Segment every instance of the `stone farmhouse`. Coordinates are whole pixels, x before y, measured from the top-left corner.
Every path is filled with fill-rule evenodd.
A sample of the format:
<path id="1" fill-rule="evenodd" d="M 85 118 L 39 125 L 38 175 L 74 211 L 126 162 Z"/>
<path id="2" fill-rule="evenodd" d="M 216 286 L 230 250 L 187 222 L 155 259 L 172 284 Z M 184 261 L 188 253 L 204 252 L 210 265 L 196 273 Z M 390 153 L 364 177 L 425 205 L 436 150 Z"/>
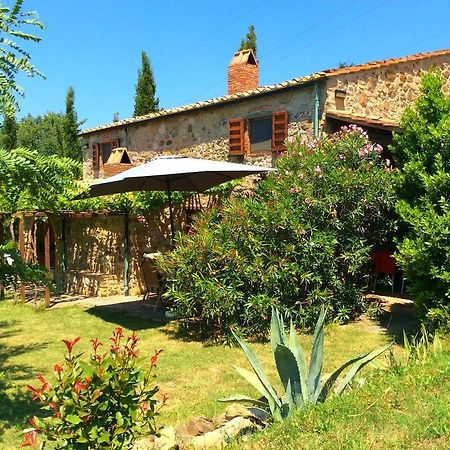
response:
<path id="1" fill-rule="evenodd" d="M 333 132 L 346 123 L 355 123 L 365 127 L 373 140 L 385 146 L 391 142 L 392 131 L 399 129 L 399 122 L 403 109 L 418 97 L 421 74 L 433 67 L 439 67 L 447 81 L 445 89 L 450 90 L 450 49 L 328 70 L 307 76 L 268 86 L 259 86 L 259 63 L 250 49 L 235 53 L 228 67 L 228 95 L 209 100 L 169 109 L 84 130 L 81 134 L 84 144 L 84 180 L 103 178 L 163 154 L 187 155 L 201 158 L 231 160 L 256 164 L 268 164 L 285 149 L 284 142 L 298 133 L 316 136 L 323 132 Z"/>
<path id="2" fill-rule="evenodd" d="M 403 109 L 418 97 L 421 74 L 433 67 L 440 68 L 446 81 L 445 89 L 450 92 L 450 49 L 328 70 L 269 86 L 259 86 L 259 64 L 251 50 L 235 53 L 228 68 L 228 93 L 224 96 L 84 130 L 81 134 L 83 142 L 83 179 L 89 182 L 112 175 L 160 155 L 172 154 L 264 165 L 270 165 L 285 149 L 285 141 L 298 134 L 313 136 L 335 131 L 344 124 L 355 123 L 367 129 L 370 138 L 386 147 L 392 140 L 392 131 L 399 130 L 399 122 Z M 144 282 L 143 254 L 163 250 L 170 244 L 170 238 L 167 209 L 142 216 L 64 212 L 57 215 L 49 215 L 46 225 L 32 213 L 18 218 L 23 255 L 32 245 L 37 251 L 38 261 L 52 269 L 58 291 L 95 296 L 103 296 L 143 292 L 150 282 Z M 182 228 L 192 204 L 176 206 L 177 229 Z M 38 242 L 29 242 L 33 234 Z"/>

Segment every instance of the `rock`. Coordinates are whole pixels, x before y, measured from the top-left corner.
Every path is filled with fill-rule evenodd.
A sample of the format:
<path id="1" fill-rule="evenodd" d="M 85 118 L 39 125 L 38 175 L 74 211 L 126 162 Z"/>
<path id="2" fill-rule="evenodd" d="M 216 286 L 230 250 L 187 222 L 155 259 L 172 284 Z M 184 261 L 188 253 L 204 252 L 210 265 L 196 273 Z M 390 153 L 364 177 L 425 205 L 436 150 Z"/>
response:
<path id="1" fill-rule="evenodd" d="M 169 427 L 160 431 L 160 436 L 156 437 L 154 441 L 153 448 L 156 450 L 166 450 L 177 449 L 178 445 L 176 443 L 176 436 L 174 427 Z"/>
<path id="2" fill-rule="evenodd" d="M 212 421 L 202 416 L 195 416 L 190 419 L 187 423 L 177 427 L 175 431 L 176 431 L 177 438 L 183 441 L 187 441 L 193 437 L 201 435 L 211 431 L 214 429 L 214 425 Z"/>
<path id="3" fill-rule="evenodd" d="M 270 417 L 265 412 L 258 408 L 248 407 L 238 404 L 233 404 L 227 407 L 223 415 L 218 418 L 218 423 L 224 423 L 236 417 L 248 418 L 254 421 L 261 422 L 265 421 Z"/>
<path id="4" fill-rule="evenodd" d="M 197 450 L 203 450 L 222 447 L 232 439 L 255 431 L 257 427 L 249 418 L 239 417 L 235 417 L 216 430 L 207 433 L 203 435 L 192 438 L 189 442 L 189 446 Z"/>

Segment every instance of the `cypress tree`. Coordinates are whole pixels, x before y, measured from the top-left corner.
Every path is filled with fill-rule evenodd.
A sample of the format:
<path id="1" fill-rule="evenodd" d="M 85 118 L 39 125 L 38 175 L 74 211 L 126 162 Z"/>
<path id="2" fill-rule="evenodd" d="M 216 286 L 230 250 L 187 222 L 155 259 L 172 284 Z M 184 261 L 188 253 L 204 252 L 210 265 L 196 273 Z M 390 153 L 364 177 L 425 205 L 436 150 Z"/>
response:
<path id="1" fill-rule="evenodd" d="M 240 47 L 239 47 L 238 51 L 240 51 L 248 49 L 252 49 L 255 56 L 256 56 L 257 50 L 257 37 L 256 37 L 254 25 L 250 25 L 248 31 L 246 35 L 241 41 Z"/>
<path id="2" fill-rule="evenodd" d="M 4 116 L 1 133 L 1 146 L 6 150 L 11 150 L 17 146 L 17 125 L 15 115 L 11 114 L 8 114 Z"/>
<path id="3" fill-rule="evenodd" d="M 159 99 L 155 97 L 156 89 L 156 85 L 153 74 L 149 58 L 145 51 L 142 51 L 142 63 L 141 67 L 138 71 L 138 79 L 136 87 L 134 114 L 135 118 L 137 116 L 145 115 L 158 110 L 159 103 Z"/>
<path id="4" fill-rule="evenodd" d="M 66 110 L 64 120 L 64 133 L 62 155 L 79 161 L 81 160 L 81 148 L 80 141 L 78 137 L 79 129 L 77 114 L 74 107 L 74 95 L 75 95 L 73 87 L 69 87 L 66 96 Z"/>

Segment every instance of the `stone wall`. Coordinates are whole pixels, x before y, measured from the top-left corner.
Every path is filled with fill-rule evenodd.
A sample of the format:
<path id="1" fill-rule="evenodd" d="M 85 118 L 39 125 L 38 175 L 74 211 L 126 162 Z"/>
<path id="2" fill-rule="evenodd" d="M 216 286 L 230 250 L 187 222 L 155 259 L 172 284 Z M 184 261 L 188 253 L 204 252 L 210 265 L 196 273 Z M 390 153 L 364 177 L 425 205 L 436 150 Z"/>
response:
<path id="1" fill-rule="evenodd" d="M 166 154 L 176 154 L 209 159 L 224 160 L 228 159 L 228 122 L 230 118 L 243 118 L 247 119 L 270 116 L 274 112 L 287 109 L 289 113 L 289 123 L 290 135 L 295 130 L 311 131 L 311 123 L 313 119 L 314 91 L 312 86 L 305 86 L 295 89 L 276 92 L 269 95 L 252 98 L 241 102 L 229 103 L 161 117 L 149 120 L 98 131 L 85 136 L 84 163 L 84 179 L 93 179 L 92 162 L 92 150 L 94 144 L 119 139 L 121 147 L 126 147 L 133 164 L 138 165 L 154 157 Z M 243 162 L 254 164 L 261 160 L 270 161 L 272 156 L 270 151 L 265 154 L 247 155 L 243 158 Z M 99 176 L 104 176 L 101 170 Z"/>
<path id="2" fill-rule="evenodd" d="M 327 84 L 327 95 L 325 107 L 325 111 L 338 111 L 343 114 L 380 119 L 392 122 L 398 123 L 405 107 L 413 102 L 419 95 L 421 77 L 425 71 L 434 66 L 440 67 L 446 80 L 445 91 L 450 93 L 450 59 L 448 55 L 430 57 L 420 60 L 402 62 L 397 64 L 365 70 L 360 70 L 352 73 L 350 68 L 350 73 L 340 73 L 331 77 Z M 336 90 L 342 91 L 341 94 L 346 98 L 335 101 Z"/>
<path id="3" fill-rule="evenodd" d="M 124 249 L 125 237 L 125 215 L 106 215 L 108 216 L 71 217 L 66 219 L 66 253 L 67 257 L 66 278 L 66 292 L 71 293 L 92 296 L 101 296 L 122 295 L 124 291 L 124 270 L 125 254 Z M 169 211 L 167 207 L 163 211 L 151 213 L 144 216 L 128 216 L 129 242 L 129 291 L 132 296 L 144 292 L 144 280 L 141 263 L 143 254 L 160 251 L 164 251 L 169 248 L 171 236 L 170 232 Z M 180 206 L 174 205 L 175 225 L 176 230 L 181 230 L 185 222 Z M 58 260 L 59 269 L 61 268 Z"/>

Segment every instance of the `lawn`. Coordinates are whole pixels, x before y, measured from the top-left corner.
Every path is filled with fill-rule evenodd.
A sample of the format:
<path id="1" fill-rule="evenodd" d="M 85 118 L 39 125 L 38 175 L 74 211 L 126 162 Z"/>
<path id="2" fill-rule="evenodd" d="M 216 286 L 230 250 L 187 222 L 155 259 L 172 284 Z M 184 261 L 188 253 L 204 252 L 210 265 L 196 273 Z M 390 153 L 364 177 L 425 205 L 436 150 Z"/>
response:
<path id="1" fill-rule="evenodd" d="M 65 338 L 83 337 L 77 347 L 80 351 L 89 350 L 89 339 L 97 337 L 105 342 L 118 324 L 126 331 L 135 330 L 141 339 L 142 364 L 146 364 L 155 349 L 165 349 L 158 360 L 157 381 L 161 393 L 169 394 L 169 405 L 162 411 L 159 421 L 161 425 L 178 424 L 195 415 L 216 416 L 223 412 L 225 406 L 216 399 L 234 393 L 254 394 L 233 370 L 232 365 L 247 365 L 242 353 L 238 348 L 207 345 L 197 342 L 182 340 L 176 337 L 176 325 L 156 323 L 119 312 L 114 312 L 99 308 L 88 310 L 78 307 L 39 311 L 30 306 L 1 301 L 0 309 L 0 449 L 20 448 L 21 432 L 29 416 L 36 412 L 36 405 L 30 401 L 30 396 L 24 385 L 35 382 L 36 375 L 51 376 L 51 369 L 55 363 L 61 361 L 65 348 L 61 340 Z M 326 372 L 330 371 L 348 357 L 379 346 L 393 339 L 371 323 L 365 320 L 344 326 L 331 326 L 327 328 L 325 346 Z M 253 348 L 266 367 L 272 367 L 271 354 L 268 344 L 252 344 Z M 304 335 L 301 340 L 309 348 L 310 336 Z"/>
<path id="2" fill-rule="evenodd" d="M 309 411 L 297 414 L 281 424 L 274 425 L 253 436 L 245 442 L 235 443 L 233 450 L 252 449 L 276 450 L 327 449 L 359 449 L 383 450 L 412 449 L 450 449 L 450 353 L 446 352 L 430 359 L 424 365 L 416 364 L 379 374 L 356 393 L 352 393 L 336 398 Z"/>

